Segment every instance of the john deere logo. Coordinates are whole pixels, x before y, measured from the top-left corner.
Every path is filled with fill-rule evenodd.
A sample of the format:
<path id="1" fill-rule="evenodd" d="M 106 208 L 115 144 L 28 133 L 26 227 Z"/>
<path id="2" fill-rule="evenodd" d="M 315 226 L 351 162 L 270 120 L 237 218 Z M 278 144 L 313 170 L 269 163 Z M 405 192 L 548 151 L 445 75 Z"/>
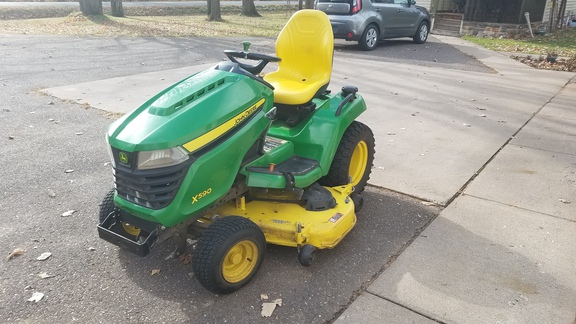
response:
<path id="1" fill-rule="evenodd" d="M 119 155 L 119 160 L 121 163 L 128 164 L 129 160 L 128 162 L 128 157 L 126 153 L 122 152 L 120 152 Z"/>

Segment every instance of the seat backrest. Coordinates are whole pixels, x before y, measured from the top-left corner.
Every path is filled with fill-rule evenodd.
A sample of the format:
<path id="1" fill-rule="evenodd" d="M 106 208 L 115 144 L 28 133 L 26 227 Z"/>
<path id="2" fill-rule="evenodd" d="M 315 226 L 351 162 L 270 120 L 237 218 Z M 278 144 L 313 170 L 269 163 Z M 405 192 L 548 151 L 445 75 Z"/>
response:
<path id="1" fill-rule="evenodd" d="M 291 82 L 303 83 L 303 87 L 313 87 L 317 88 L 314 93 L 326 88 L 330 80 L 332 69 L 333 58 L 334 38 L 330 21 L 324 12 L 316 10 L 299 10 L 289 20 L 278 36 L 276 46 L 276 55 L 281 58 L 274 79 L 280 82 L 279 86 L 282 88 L 282 79 Z"/>

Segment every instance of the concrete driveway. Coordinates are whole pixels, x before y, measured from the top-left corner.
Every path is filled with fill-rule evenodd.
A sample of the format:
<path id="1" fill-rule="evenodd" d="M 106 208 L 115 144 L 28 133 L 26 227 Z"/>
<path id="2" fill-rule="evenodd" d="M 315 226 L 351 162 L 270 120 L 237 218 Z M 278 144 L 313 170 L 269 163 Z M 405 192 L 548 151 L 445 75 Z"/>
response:
<path id="1" fill-rule="evenodd" d="M 385 293 L 402 274 L 402 267 L 394 267 L 390 277 L 385 276 L 390 266 L 435 217 L 442 207 L 426 206 L 421 202 L 435 202 L 440 206 L 448 205 L 546 103 L 558 93 L 574 74 L 533 70 L 498 53 L 482 50 L 458 39 L 438 38 L 423 46 L 395 40 L 369 53 L 354 52 L 353 44 L 337 43 L 331 89 L 336 90 L 345 84 L 358 86 L 370 109 L 359 118 L 374 130 L 378 149 L 365 206 L 357 227 L 337 248 L 320 254 L 315 265 L 306 269 L 297 264 L 294 250 L 270 246 L 262 270 L 252 284 L 229 296 L 216 296 L 205 291 L 190 275 L 191 267 L 168 257 L 172 249 L 166 244 L 146 258 L 137 258 L 98 239 L 95 229 L 98 202 L 113 184 L 103 138 L 107 125 L 117 116 L 109 111 L 126 111 L 160 88 L 224 57 L 214 53 L 240 44 L 240 39 L 81 38 L 26 36 L 3 36 L 0 45 L 6 53 L 1 57 L 0 104 L 2 170 L 0 244 L 7 254 L 20 247 L 27 252 L 1 264 L 3 322 L 159 322 L 252 323 L 256 322 L 321 323 L 336 320 L 360 294 L 362 305 L 368 305 L 364 292 L 370 286 L 370 295 L 394 299 Z M 284 301 L 270 319 L 261 317 L 262 294 Z M 256 39 L 253 50 L 272 52 L 273 39 Z M 421 306 L 400 298 L 404 309 L 427 310 Z M 27 302 L 34 292 L 45 293 L 40 302 Z M 409 254 L 403 266 L 421 255 L 418 250 Z M 47 261 L 35 260 L 43 252 L 53 253 Z M 56 277 L 43 279 L 37 275 L 44 272 Z M 77 211 L 67 217 L 60 216 L 71 209 Z M 161 269 L 158 275 L 150 275 L 153 269 Z M 565 214 L 574 210 L 566 204 Z M 344 313 L 351 320 L 354 314 Z"/>

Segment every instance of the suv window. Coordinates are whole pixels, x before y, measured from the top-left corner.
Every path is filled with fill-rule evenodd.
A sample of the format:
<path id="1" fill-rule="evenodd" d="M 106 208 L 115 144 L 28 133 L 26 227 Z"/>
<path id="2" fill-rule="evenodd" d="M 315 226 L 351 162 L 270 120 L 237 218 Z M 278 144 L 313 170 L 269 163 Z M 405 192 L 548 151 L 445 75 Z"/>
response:
<path id="1" fill-rule="evenodd" d="M 357 13 L 361 8 L 361 0 L 316 0 L 316 9 L 323 11 L 327 14 L 344 15 L 348 15 Z"/>
<path id="2" fill-rule="evenodd" d="M 352 0 L 318 0 L 319 3 L 346 3 L 351 5 L 352 4 Z"/>

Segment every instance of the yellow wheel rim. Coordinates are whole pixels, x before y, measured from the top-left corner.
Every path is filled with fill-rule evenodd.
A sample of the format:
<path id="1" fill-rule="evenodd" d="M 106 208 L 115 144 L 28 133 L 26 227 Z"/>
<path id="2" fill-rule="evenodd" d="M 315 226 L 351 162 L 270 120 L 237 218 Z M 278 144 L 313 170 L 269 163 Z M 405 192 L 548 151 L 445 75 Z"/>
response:
<path id="1" fill-rule="evenodd" d="M 355 148 L 350 162 L 349 171 L 349 175 L 351 178 L 351 183 L 354 187 L 360 182 L 365 172 L 368 159 L 368 147 L 365 141 L 360 141 Z"/>
<path id="2" fill-rule="evenodd" d="M 127 233 L 132 236 L 137 236 L 139 235 L 141 230 L 138 228 L 134 226 L 127 223 L 122 223 L 122 226 L 124 230 Z"/>
<path id="3" fill-rule="evenodd" d="M 258 260 L 258 248 L 254 242 L 247 240 L 245 240 L 238 243 L 231 248 L 226 255 L 223 261 L 222 270 L 223 276 L 226 281 L 230 283 L 237 283 L 248 277 L 254 269 Z"/>

